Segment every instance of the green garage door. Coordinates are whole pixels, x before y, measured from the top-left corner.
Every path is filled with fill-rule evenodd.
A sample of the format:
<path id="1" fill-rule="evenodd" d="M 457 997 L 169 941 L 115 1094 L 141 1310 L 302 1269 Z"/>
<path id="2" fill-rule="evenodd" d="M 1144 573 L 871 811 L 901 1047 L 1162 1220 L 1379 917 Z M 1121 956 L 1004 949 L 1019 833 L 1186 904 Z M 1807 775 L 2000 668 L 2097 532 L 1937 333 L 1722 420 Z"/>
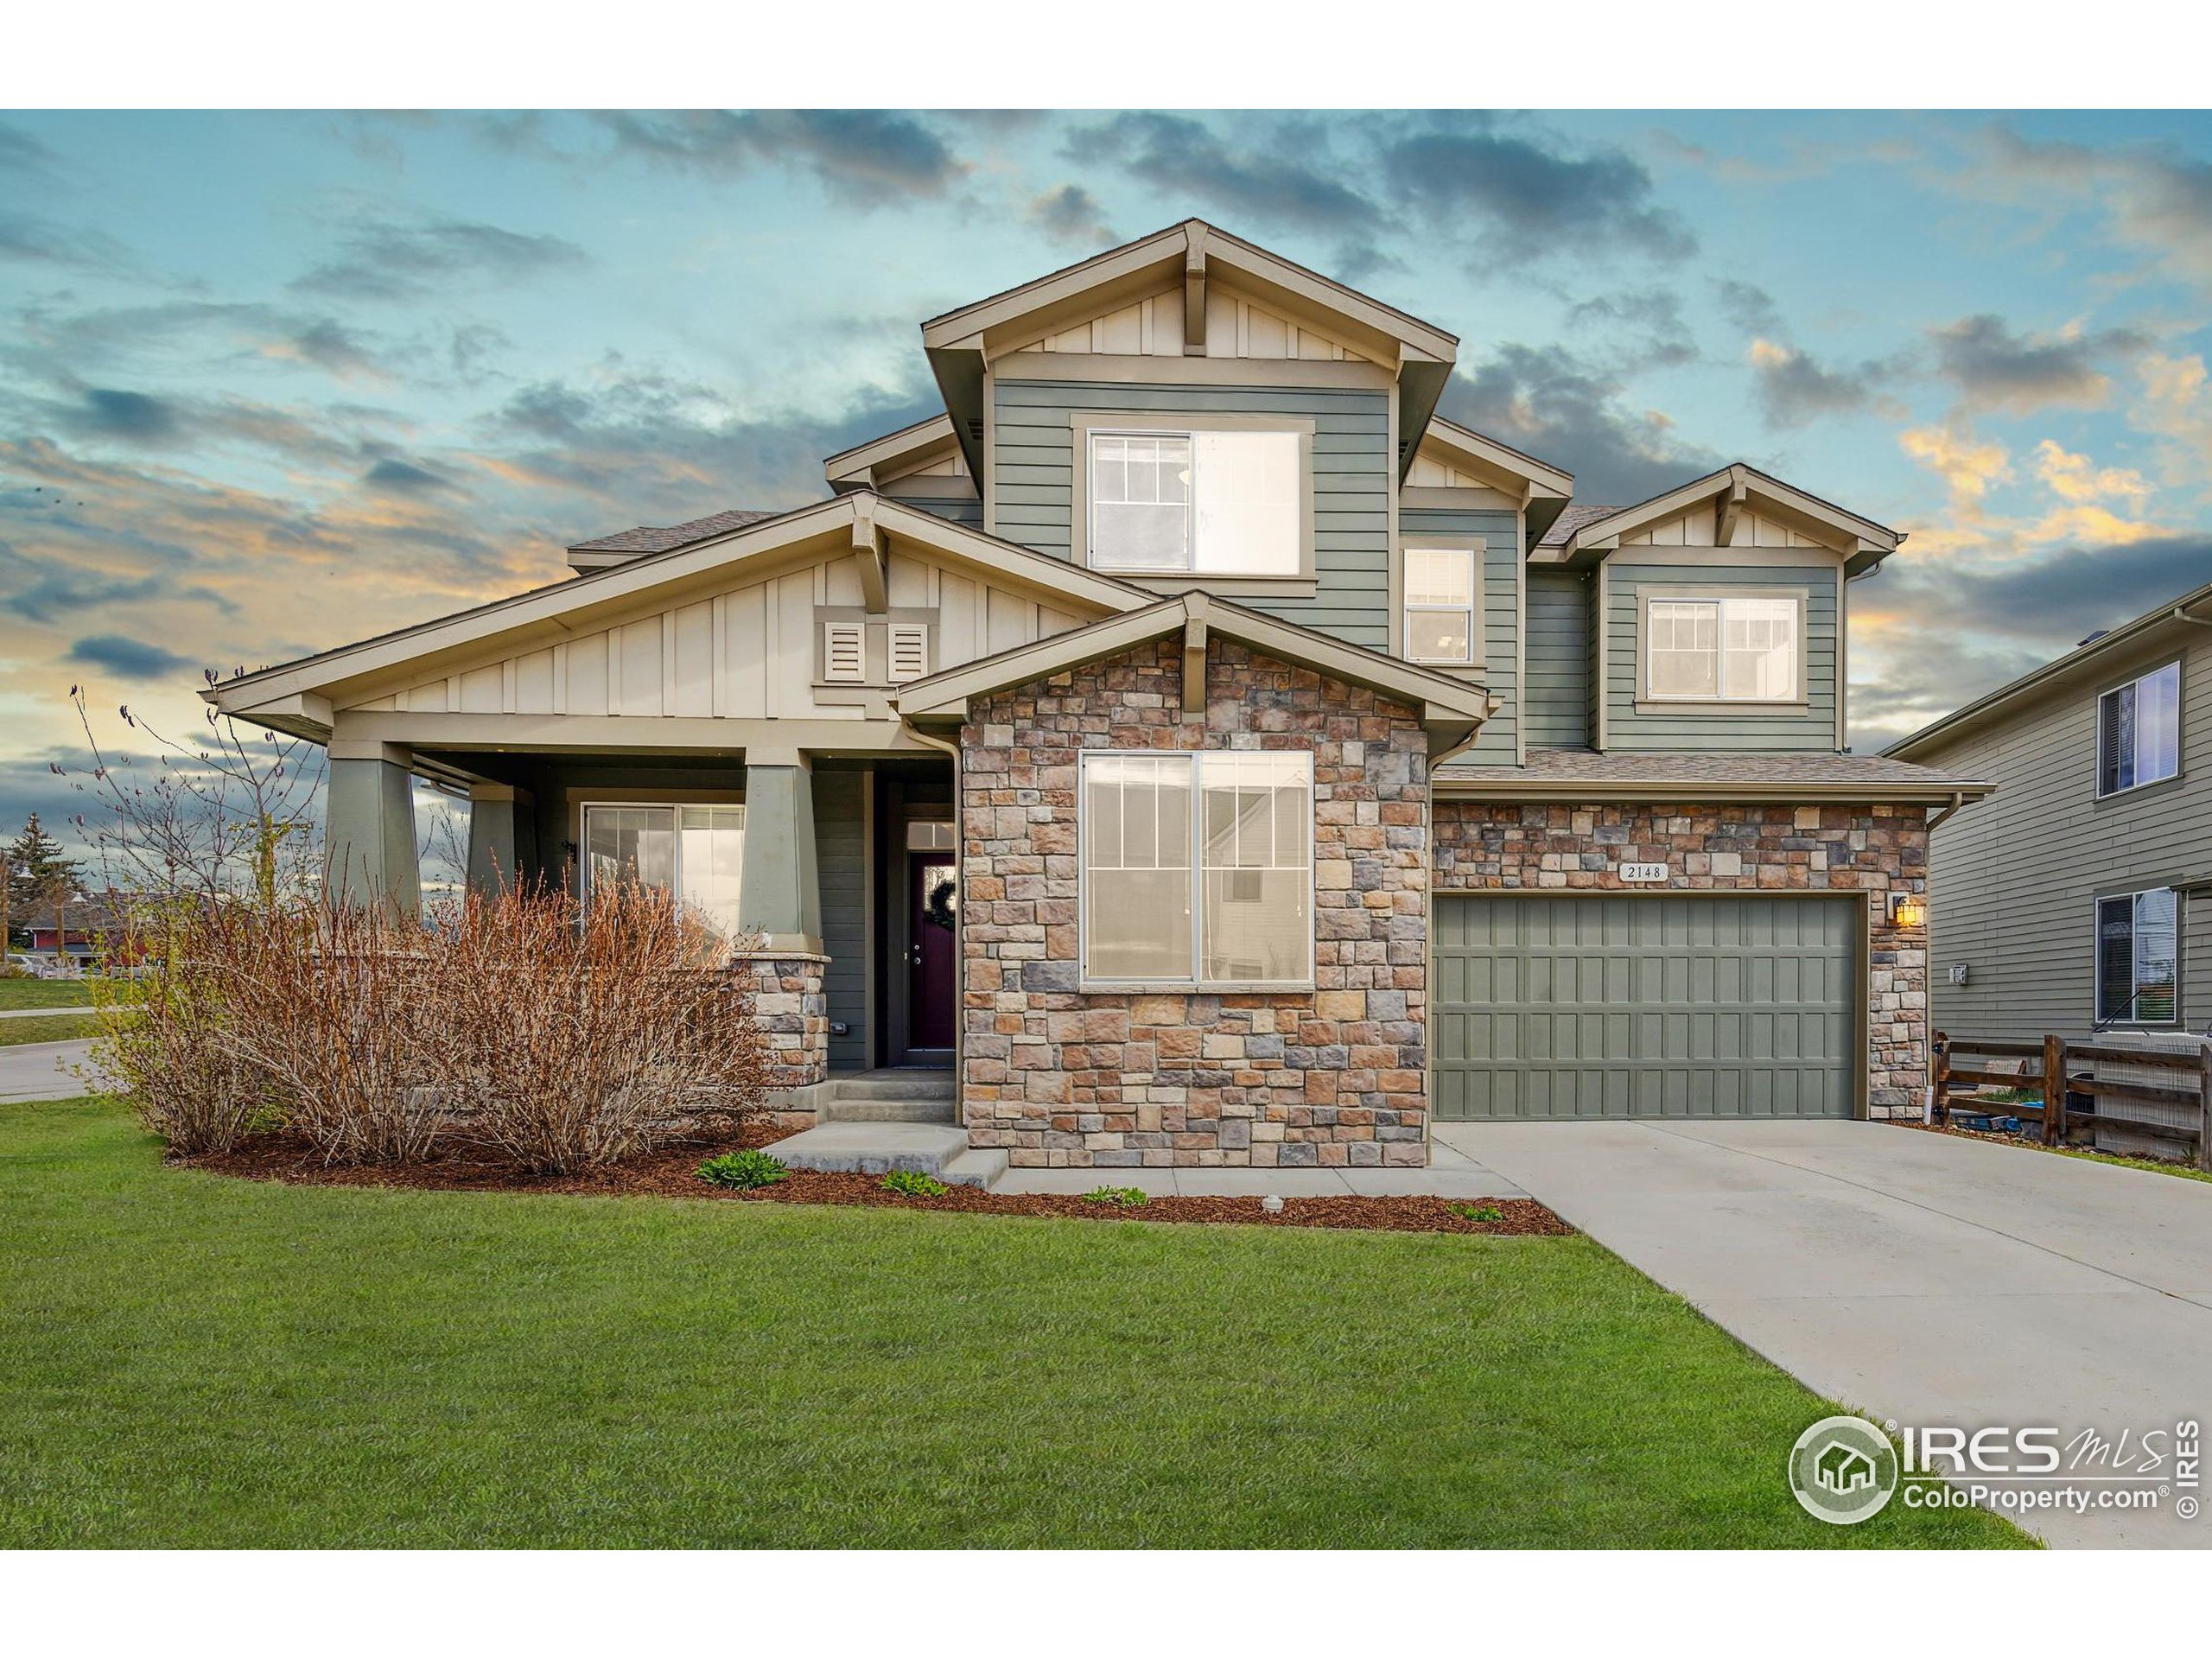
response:
<path id="1" fill-rule="evenodd" d="M 1854 1115 L 1859 1071 L 1860 899 L 1711 893 L 1439 895 L 1431 1004 L 1435 1113 L 1441 1121 L 1664 1117 L 1842 1117 Z"/>

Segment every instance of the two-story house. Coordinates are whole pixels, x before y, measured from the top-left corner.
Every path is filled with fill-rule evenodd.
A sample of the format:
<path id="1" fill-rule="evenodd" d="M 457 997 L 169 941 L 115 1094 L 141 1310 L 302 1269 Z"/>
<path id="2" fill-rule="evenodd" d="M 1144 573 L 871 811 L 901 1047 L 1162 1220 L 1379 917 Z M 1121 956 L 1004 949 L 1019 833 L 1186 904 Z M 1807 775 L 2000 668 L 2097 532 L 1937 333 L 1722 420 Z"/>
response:
<path id="1" fill-rule="evenodd" d="M 2099 1028 L 2204 1032 L 2212 1027 L 2212 905 L 2203 901 L 2212 877 L 2212 585 L 2084 641 L 2077 649 L 1892 745 L 1890 755 L 1995 780 L 1999 793 L 1942 826 L 1931 846 L 1943 898 L 1931 926 L 1937 1027 L 1977 1037 L 2084 1036 Z"/>
<path id="2" fill-rule="evenodd" d="M 923 324 L 944 414 L 827 460 L 828 499 L 786 513 L 734 512 L 579 543 L 571 580 L 215 687 L 221 709 L 328 744 L 331 878 L 353 894 L 416 895 L 411 775 L 469 791 L 473 881 L 644 877 L 759 945 L 751 959 L 795 1111 L 926 1116 L 932 1092 L 981 1153 L 1027 1165 L 1421 1165 L 1431 1119 L 1863 1116 L 1918 1109 L 1927 1060 L 1921 899 L 1929 817 L 1982 790 L 1943 771 L 1845 751 L 1848 590 L 1898 544 L 1894 531 L 1743 465 L 1630 506 L 1574 505 L 1569 474 L 1437 416 L 1459 342 L 1434 327 L 1194 219 Z"/>

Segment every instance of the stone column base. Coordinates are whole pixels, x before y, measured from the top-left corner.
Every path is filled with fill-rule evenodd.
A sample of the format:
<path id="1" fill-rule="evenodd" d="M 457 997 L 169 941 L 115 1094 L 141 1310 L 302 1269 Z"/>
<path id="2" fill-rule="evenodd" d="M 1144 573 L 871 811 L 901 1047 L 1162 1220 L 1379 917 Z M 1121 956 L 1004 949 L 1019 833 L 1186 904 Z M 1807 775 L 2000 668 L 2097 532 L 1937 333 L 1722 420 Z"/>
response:
<path id="1" fill-rule="evenodd" d="M 739 957 L 730 969 L 748 991 L 752 1012 L 769 1048 L 771 1066 L 767 1109 L 780 1117 L 805 1117 L 802 1128 L 814 1121 L 817 1098 L 827 1077 L 829 1027 L 824 976 L 830 957 L 817 953 L 773 952 Z"/>

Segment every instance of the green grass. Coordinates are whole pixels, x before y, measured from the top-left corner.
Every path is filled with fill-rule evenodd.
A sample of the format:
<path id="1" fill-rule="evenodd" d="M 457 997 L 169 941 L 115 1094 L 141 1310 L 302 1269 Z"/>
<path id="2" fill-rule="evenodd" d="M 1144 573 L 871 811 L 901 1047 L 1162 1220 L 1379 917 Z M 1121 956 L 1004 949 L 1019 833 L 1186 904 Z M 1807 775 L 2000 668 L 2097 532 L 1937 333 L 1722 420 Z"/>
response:
<path id="1" fill-rule="evenodd" d="M 99 1027 L 98 1016 L 91 1014 L 57 1014 L 51 1016 L 0 1020 L 0 1046 L 87 1039 L 99 1035 Z"/>
<path id="2" fill-rule="evenodd" d="M 84 981 L 0 978 L 0 1011 L 31 1008 L 91 1007 L 91 988 Z"/>
<path id="3" fill-rule="evenodd" d="M 2090 1161 L 2172 1175 L 2193 1180 L 2212 1182 L 2212 1174 L 2186 1164 L 2096 1151 L 2089 1148 L 2053 1147 L 2027 1137 L 1974 1135 L 1967 1131 L 1957 1131 L 1978 1140 Z"/>
<path id="4" fill-rule="evenodd" d="M 0 1109 L 0 1547 L 564 1546 L 2004 1546 L 2027 1541 L 1993 1516 L 1890 1509 L 1871 1524 L 1835 1529 L 1801 1513 L 1783 1479 L 1789 1445 L 1827 1406 L 1590 1242 L 968 1217 L 797 1205 L 293 1188 L 172 1170 L 112 1102 L 84 1100 Z"/>

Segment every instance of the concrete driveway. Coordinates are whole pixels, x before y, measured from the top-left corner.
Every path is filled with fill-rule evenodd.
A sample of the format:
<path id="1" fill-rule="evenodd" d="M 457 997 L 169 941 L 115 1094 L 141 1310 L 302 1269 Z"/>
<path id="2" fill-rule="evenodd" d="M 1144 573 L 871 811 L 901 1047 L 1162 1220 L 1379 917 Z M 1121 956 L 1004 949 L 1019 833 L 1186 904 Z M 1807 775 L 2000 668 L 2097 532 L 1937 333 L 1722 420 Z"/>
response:
<path id="1" fill-rule="evenodd" d="M 1873 1418 L 1910 1426 L 2052 1426 L 2066 1439 L 2091 1428 L 2109 1440 L 2192 1419 L 2212 1428 L 2212 1184 L 1870 1122 L 1677 1122 L 1438 1125 L 1435 1139 L 1510 1179 L 1813 1389 Z M 2181 1521 L 2173 1511 L 2174 1493 L 2154 1512 L 2034 1513 L 2022 1523 L 2058 1545 L 2212 1548 L 2212 1520 Z"/>

